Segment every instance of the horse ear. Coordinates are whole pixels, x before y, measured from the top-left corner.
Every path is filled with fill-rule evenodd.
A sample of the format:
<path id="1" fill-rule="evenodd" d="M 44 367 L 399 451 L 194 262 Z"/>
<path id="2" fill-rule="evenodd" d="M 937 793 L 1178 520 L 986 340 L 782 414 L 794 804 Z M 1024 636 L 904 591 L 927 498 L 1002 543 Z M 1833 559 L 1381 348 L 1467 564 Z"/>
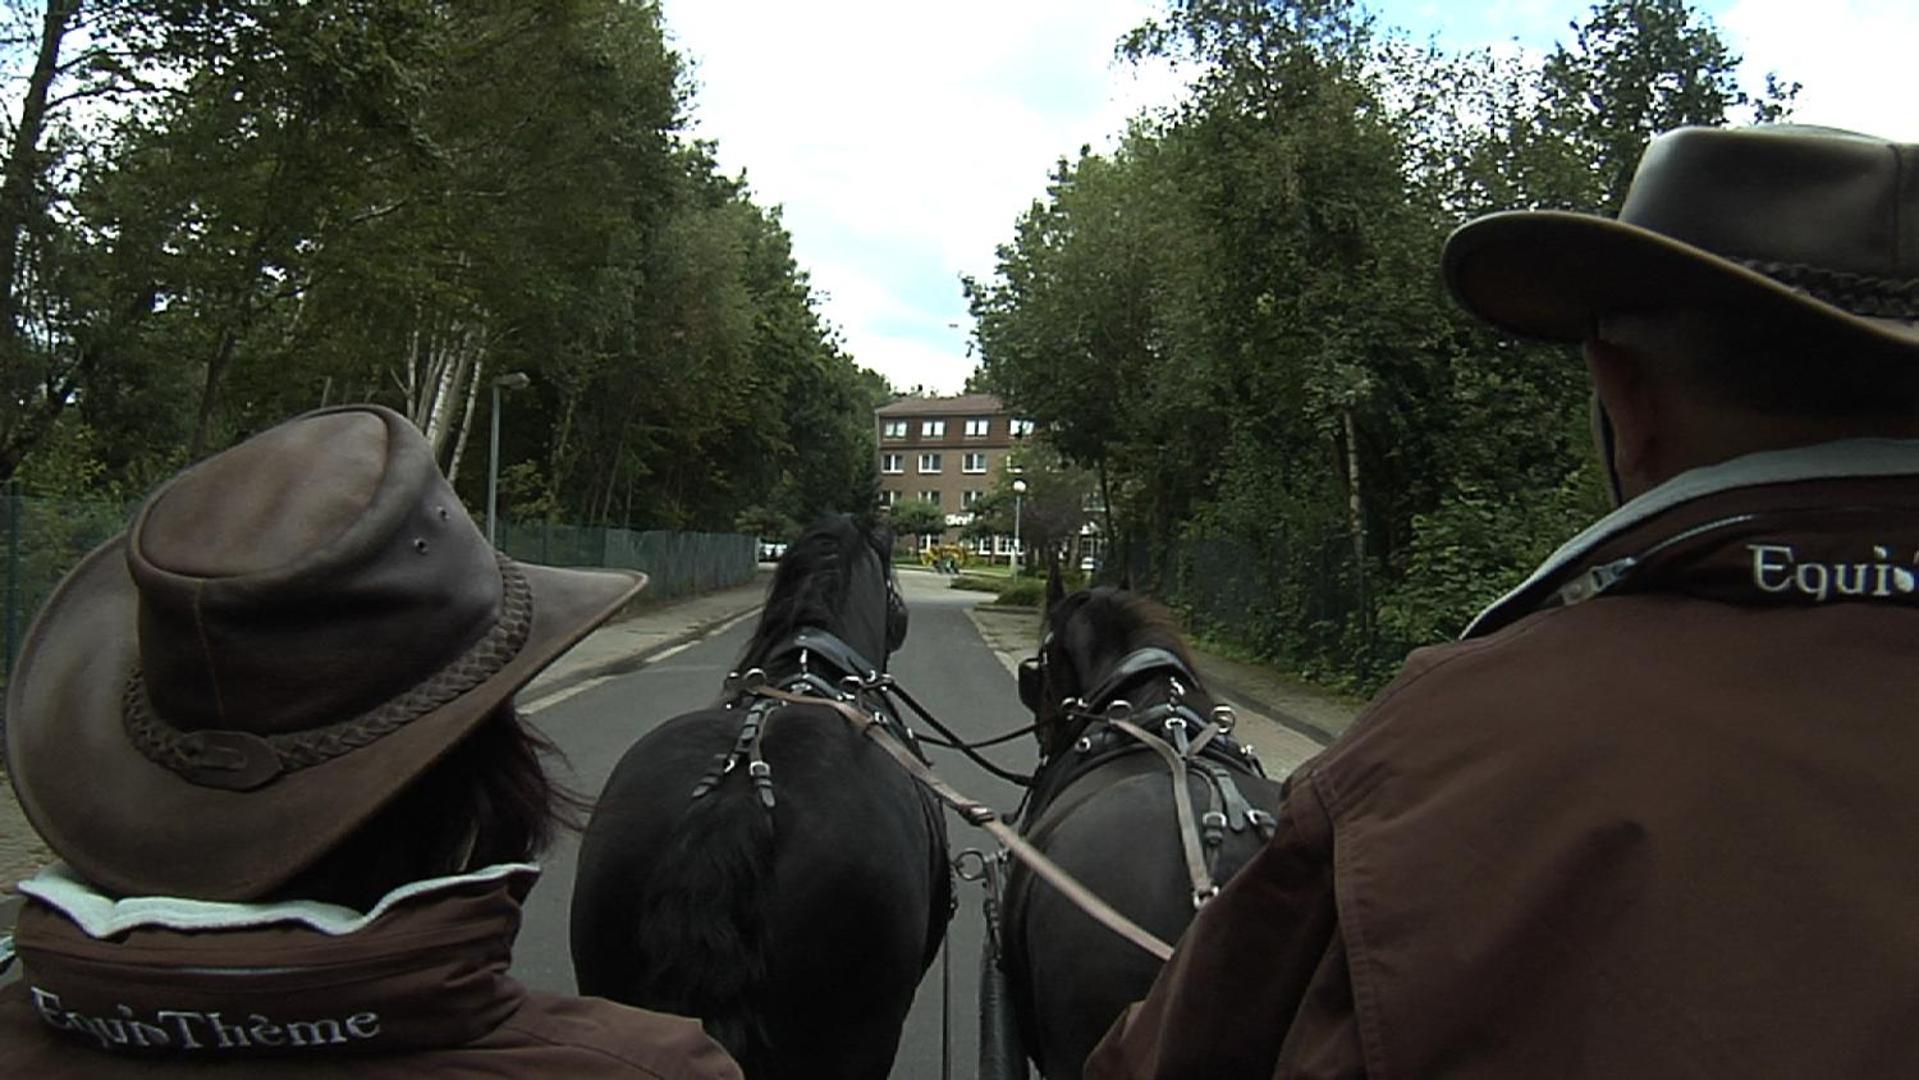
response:
<path id="1" fill-rule="evenodd" d="M 1046 594 L 1046 610 L 1050 612 L 1057 608 L 1058 604 L 1064 600 L 1066 594 L 1059 562 L 1055 558 L 1050 565 Z"/>

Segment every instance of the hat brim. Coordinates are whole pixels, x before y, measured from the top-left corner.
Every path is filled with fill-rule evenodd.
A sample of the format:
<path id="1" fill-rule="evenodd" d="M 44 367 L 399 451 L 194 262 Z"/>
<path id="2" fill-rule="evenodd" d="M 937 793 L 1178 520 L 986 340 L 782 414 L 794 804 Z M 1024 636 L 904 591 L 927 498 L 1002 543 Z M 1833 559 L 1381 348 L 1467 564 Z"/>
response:
<path id="1" fill-rule="evenodd" d="M 1560 211 L 1507 211 L 1478 218 L 1457 229 L 1447 241 L 1441 261 L 1447 287 L 1460 305 L 1483 321 L 1523 337 L 1552 342 L 1579 342 L 1591 334 L 1600 315 L 1684 307 L 1726 312 L 1748 324 L 1775 325 L 1798 340 L 1832 340 L 1838 348 L 1919 356 L 1919 325 L 1907 321 L 1860 316 L 1801 292 L 1739 263 L 1650 230 L 1604 217 Z"/>
<path id="2" fill-rule="evenodd" d="M 250 900 L 267 894 L 321 857 L 362 824 L 538 673 L 642 590 L 647 578 L 638 572 L 565 569 L 518 563 L 531 589 L 533 615 L 527 639 L 517 653 L 487 680 L 450 702 L 365 746 L 319 764 L 287 773 L 253 792 L 203 787 L 148 759 L 126 736 L 121 697 L 138 658 L 138 594 L 126 567 L 124 533 L 95 550 L 64 580 L 40 612 L 24 639 L 8 694 L 7 764 L 16 795 L 29 821 L 55 853 L 98 887 L 123 895 L 174 895 L 207 900 Z"/>

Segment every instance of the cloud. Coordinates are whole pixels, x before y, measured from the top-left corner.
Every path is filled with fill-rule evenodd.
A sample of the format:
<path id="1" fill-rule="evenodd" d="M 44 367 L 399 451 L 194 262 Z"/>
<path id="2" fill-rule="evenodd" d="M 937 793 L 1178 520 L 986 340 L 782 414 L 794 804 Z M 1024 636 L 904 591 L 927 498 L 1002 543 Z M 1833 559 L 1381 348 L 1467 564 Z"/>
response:
<path id="1" fill-rule="evenodd" d="M 825 317 L 840 328 L 854 357 L 900 384 L 958 391 L 973 364 L 965 355 L 967 317 L 957 278 L 992 274 L 995 246 L 1010 238 L 1016 217 L 1044 190 L 1052 164 L 1085 144 L 1108 149 L 1132 114 L 1176 99 L 1182 80 L 1161 66 L 1139 71 L 1112 59 L 1116 40 L 1162 7 L 1158 0 L 977 0 L 970 4 L 926 5 L 884 0 L 761 1 L 664 0 L 665 19 L 674 44 L 694 63 L 696 135 L 717 140 L 723 168 L 745 171 L 759 201 L 782 204 L 798 260 L 822 292 Z M 1919 141 L 1919 68 L 1905 56 L 1919 36 L 1919 6 L 1908 0 L 1709 0 L 1705 5 L 1746 60 L 1742 75 L 1755 90 L 1769 69 L 1805 84 L 1795 118 Z M 1383 21 L 1454 47 L 1545 48 L 1591 7 L 1587 0 L 1523 0 L 1481 7 L 1402 0 L 1381 4 Z"/>
<path id="2" fill-rule="evenodd" d="M 995 246 L 1010 236 L 1015 217 L 1043 190 L 1051 164 L 1085 144 L 1105 147 L 1143 103 L 1170 100 L 1178 82 L 1163 70 L 1140 77 L 1111 59 L 1117 38 L 1157 9 L 1152 0 L 1061 0 L 1040 4 L 1003 0 L 939 6 L 884 2 L 716 4 L 706 0 L 668 0 L 663 11 L 673 42 L 695 64 L 695 135 L 718 140 L 720 162 L 729 172 L 744 169 L 759 201 L 782 204 L 797 258 L 825 295 L 824 314 L 841 328 L 855 357 L 902 385 L 918 383 L 957 392 L 973 364 L 964 355 L 964 335 L 947 324 L 966 321 L 958 276 L 991 274 Z"/>
<path id="3" fill-rule="evenodd" d="M 1760 87 L 1768 70 L 1803 84 L 1793 118 L 1795 122 L 1842 127 L 1905 141 L 1919 142 L 1919 115 L 1912 104 L 1919 99 L 1919 68 L 1911 59 L 1912 44 L 1919 39 L 1919 7 L 1906 0 L 1829 0 L 1812 6 L 1800 0 L 1735 0 L 1715 19 L 1745 59 L 1743 72 L 1750 87 Z"/>

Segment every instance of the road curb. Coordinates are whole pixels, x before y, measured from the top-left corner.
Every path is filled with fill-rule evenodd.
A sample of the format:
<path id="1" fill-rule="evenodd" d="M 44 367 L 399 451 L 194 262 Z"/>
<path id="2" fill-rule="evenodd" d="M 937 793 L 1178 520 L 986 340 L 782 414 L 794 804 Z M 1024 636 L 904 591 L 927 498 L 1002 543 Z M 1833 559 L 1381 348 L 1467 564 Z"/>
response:
<path id="1" fill-rule="evenodd" d="M 701 622 L 681 632 L 630 653 L 576 668 L 527 690 L 537 690 L 536 698 L 548 697 L 594 679 L 626 674 L 638 670 L 660 654 L 702 637 L 739 619 L 750 615 L 764 607 L 764 600 L 756 600 L 750 605 Z"/>

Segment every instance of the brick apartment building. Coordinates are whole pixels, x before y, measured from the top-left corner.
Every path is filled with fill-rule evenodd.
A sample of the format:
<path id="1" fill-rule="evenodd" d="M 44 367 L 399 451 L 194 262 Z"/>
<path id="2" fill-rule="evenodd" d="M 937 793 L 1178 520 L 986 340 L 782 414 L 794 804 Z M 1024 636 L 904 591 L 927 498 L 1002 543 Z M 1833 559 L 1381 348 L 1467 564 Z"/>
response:
<path id="1" fill-rule="evenodd" d="M 946 515 L 948 530 L 943 540 L 956 541 L 959 529 L 971 520 L 971 506 L 993 488 L 1006 456 L 1032 429 L 1032 422 L 1009 416 L 997 397 L 986 393 L 943 398 L 903 398 L 875 410 L 881 501 L 888 507 L 901 500 L 919 498 L 935 503 Z M 1012 537 L 1001 536 L 977 541 L 979 554 L 1000 557 L 1013 555 Z M 921 538 L 922 546 L 933 544 L 934 538 Z"/>

